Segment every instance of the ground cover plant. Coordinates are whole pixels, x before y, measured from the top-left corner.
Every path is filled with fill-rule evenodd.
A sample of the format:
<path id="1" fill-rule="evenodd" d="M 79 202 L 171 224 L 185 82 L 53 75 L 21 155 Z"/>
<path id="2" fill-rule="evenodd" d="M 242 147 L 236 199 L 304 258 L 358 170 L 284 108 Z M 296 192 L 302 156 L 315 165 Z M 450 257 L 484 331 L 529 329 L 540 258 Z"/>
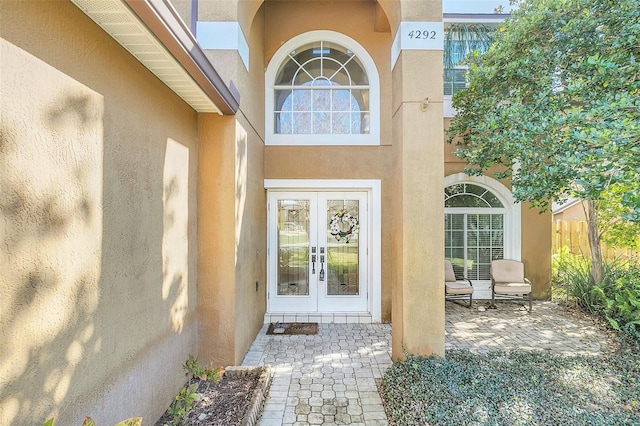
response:
<path id="1" fill-rule="evenodd" d="M 492 352 L 485 354 L 476 354 L 463 350 L 446 351 L 446 358 L 409 357 L 406 361 L 397 362 L 386 372 L 381 383 L 381 393 L 385 402 L 389 421 L 397 426 L 406 425 L 629 425 L 640 425 L 640 358 L 632 353 L 594 357 L 586 356 L 569 357 L 537 352 Z"/>

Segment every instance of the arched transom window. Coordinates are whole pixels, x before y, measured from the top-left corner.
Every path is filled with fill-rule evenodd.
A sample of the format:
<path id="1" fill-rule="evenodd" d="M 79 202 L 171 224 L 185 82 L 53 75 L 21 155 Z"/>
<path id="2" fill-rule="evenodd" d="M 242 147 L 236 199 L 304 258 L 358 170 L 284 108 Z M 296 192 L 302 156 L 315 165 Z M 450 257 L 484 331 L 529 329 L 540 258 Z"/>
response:
<path id="1" fill-rule="evenodd" d="M 473 280 L 490 280 L 490 265 L 492 260 L 504 258 L 505 246 L 505 209 L 503 204 L 497 196 L 487 188 L 471 183 L 458 183 L 445 188 L 444 194 L 445 204 L 445 257 L 451 261 L 457 274 Z"/>
<path id="2" fill-rule="evenodd" d="M 301 47 L 289 53 L 288 60 L 281 67 L 276 79 L 274 116 L 276 134 L 361 134 L 369 132 L 369 87 L 367 75 L 355 54 L 350 50 L 332 43 L 318 41 Z"/>
<path id="3" fill-rule="evenodd" d="M 326 31 L 315 31 L 296 38 L 283 46 L 274 57 L 272 63 L 277 60 L 277 68 L 271 64 L 267 72 L 268 83 L 267 102 L 267 144 L 378 144 L 378 101 L 374 99 L 378 92 L 376 71 L 372 82 L 371 69 L 373 63 L 364 50 L 346 36 Z"/>
<path id="4" fill-rule="evenodd" d="M 489 208 L 496 207 L 503 207 L 502 203 L 490 190 L 475 184 L 467 183 L 462 183 L 449 186 L 445 190 L 445 207 L 485 207 Z"/>

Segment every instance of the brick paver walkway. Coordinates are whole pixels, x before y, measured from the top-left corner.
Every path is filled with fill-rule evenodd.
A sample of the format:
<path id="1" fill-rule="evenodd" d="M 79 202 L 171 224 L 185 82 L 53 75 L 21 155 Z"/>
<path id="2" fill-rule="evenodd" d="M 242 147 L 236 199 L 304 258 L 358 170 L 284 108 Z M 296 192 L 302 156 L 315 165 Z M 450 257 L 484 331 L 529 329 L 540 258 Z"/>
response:
<path id="1" fill-rule="evenodd" d="M 265 324 L 247 354 L 242 365 L 272 365 L 273 378 L 259 426 L 325 424 L 388 425 L 374 379 L 380 378 L 391 364 L 391 326 L 387 324 L 320 324 L 318 336 L 267 336 Z M 498 309 L 481 311 L 487 302 L 478 301 L 471 310 L 450 302 L 446 302 L 446 348 L 466 349 L 477 353 L 493 350 L 545 350 L 560 354 L 598 354 L 607 350 L 608 340 L 591 322 L 580 320 L 566 314 L 556 304 L 549 302 L 535 302 L 532 315 L 514 303 L 498 302 Z"/>
<path id="2" fill-rule="evenodd" d="M 258 365 L 271 364 L 273 373 L 273 379 L 259 425 L 263 426 L 331 424 L 372 425 L 387 425 L 386 417 L 375 381 L 391 364 L 390 352 L 391 328 L 389 324 L 320 324 L 318 334 L 313 336 L 266 336 L 266 326 L 262 329 L 246 356 L 243 365 Z"/>

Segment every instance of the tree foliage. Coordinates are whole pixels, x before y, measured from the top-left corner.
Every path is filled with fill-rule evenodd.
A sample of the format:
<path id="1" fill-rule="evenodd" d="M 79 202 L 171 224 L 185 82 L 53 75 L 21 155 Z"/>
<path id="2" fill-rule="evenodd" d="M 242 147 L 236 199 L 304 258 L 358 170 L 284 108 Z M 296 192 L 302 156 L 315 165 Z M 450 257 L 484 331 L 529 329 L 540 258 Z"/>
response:
<path id="1" fill-rule="evenodd" d="M 626 248 L 635 250 L 640 249 L 640 222 L 635 222 L 624 219 L 634 214 L 628 206 L 623 205 L 622 198 L 626 193 L 633 191 L 631 189 L 617 185 L 611 185 L 604 194 L 599 204 L 598 224 L 601 235 L 601 240 L 611 247 L 622 248 Z"/>
<path id="2" fill-rule="evenodd" d="M 514 197 L 520 201 L 529 201 L 535 206 L 546 210 L 552 201 L 570 197 L 598 202 L 612 185 L 623 191 L 618 194 L 627 219 L 640 223 L 640 8 L 635 0 L 526 0 L 497 33 L 495 42 L 484 55 L 474 54 L 467 59 L 469 67 L 469 87 L 454 95 L 453 104 L 458 113 L 449 130 L 450 137 L 460 143 L 456 153 L 467 160 L 469 174 L 484 174 L 490 167 L 499 166 L 498 178 L 511 178 Z"/>
<path id="3" fill-rule="evenodd" d="M 482 24 L 452 23 L 447 28 L 444 41 L 444 69 L 451 68 L 457 65 L 460 65 L 469 52 L 484 52 L 493 44 L 496 27 Z"/>

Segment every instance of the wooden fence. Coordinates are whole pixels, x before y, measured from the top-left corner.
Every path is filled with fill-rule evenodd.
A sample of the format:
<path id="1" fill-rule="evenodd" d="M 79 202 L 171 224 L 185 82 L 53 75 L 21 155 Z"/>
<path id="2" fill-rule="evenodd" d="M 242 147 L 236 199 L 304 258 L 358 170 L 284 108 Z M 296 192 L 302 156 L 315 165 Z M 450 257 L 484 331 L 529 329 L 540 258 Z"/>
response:
<path id="1" fill-rule="evenodd" d="M 555 253 L 564 246 L 567 246 L 571 254 L 582 254 L 590 258 L 590 251 L 587 230 L 587 221 L 558 221 L 553 224 L 554 231 L 553 238 L 553 252 Z M 602 255 L 604 259 L 611 260 L 618 258 L 640 258 L 640 250 L 633 250 L 625 248 L 613 248 L 607 247 L 605 243 L 601 243 Z"/>

